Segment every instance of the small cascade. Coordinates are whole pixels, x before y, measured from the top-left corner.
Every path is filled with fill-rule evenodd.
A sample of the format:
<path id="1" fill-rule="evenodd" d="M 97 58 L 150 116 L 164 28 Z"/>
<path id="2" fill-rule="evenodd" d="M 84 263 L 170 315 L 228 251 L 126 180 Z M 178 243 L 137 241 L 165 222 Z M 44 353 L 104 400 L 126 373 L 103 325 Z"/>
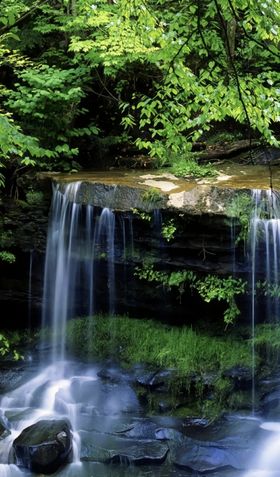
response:
<path id="1" fill-rule="evenodd" d="M 275 299 L 276 292 L 280 285 L 279 268 L 280 234 L 280 201 L 276 193 L 270 190 L 253 190 L 253 197 L 254 209 L 251 221 L 251 258 L 252 268 L 251 272 L 252 278 L 252 315 L 255 323 L 257 319 L 256 297 L 258 289 L 264 290 L 266 297 L 266 308 L 264 311 L 266 317 L 270 317 L 270 321 L 275 321 L 279 316 L 279 300 Z"/>

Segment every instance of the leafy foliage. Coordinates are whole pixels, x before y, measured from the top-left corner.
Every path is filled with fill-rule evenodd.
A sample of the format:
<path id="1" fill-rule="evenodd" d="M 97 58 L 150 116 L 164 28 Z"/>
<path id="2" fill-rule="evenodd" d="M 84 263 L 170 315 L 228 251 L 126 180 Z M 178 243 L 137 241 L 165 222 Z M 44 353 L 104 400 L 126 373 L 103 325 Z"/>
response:
<path id="1" fill-rule="evenodd" d="M 117 2 L 78 0 L 39 3 L 31 0 L 2 0 L 0 20 L 0 63 L 3 72 L 0 76 L 0 95 L 5 108 L 1 113 L 6 122 L 6 127 L 15 129 L 16 142 L 26 160 L 34 161 L 38 166 L 51 169 L 55 167 L 67 168 L 67 164 L 79 151 L 79 139 L 86 135 L 90 141 L 97 135 L 101 135 L 104 127 L 111 137 L 123 138 L 124 129 L 139 148 L 147 150 L 151 156 L 164 163 L 173 155 L 189 154 L 193 143 L 202 137 L 212 126 L 229 118 L 246 126 L 245 132 L 248 136 L 257 135 L 272 145 L 278 144 L 275 125 L 280 119 L 279 94 L 279 55 L 278 42 L 280 13 L 278 2 L 245 2 L 241 0 L 215 0 L 211 2 L 204 0 L 198 4 L 192 0 L 173 2 L 169 0 L 121 0 Z M 199 176 L 204 175 L 193 160 L 176 166 L 181 175 L 193 174 Z M 35 149 L 28 159 L 24 135 L 33 143 Z"/>
<path id="2" fill-rule="evenodd" d="M 149 282 L 158 282 L 168 290 L 174 287 L 178 288 L 180 294 L 183 294 L 187 285 L 192 289 L 197 291 L 201 298 L 208 303 L 214 300 L 223 301 L 227 304 L 227 308 L 224 313 L 224 321 L 226 325 L 232 324 L 240 313 L 235 300 L 236 295 L 245 294 L 246 283 L 241 279 L 230 276 L 226 278 L 222 278 L 214 275 L 207 275 L 201 279 L 194 271 L 185 270 L 168 273 L 155 270 L 153 266 L 145 264 L 142 268 L 136 268 L 136 276 Z"/>
<path id="3" fill-rule="evenodd" d="M 170 219 L 162 224 L 162 227 L 161 232 L 164 239 L 168 242 L 170 242 L 174 237 L 176 230 L 176 226 L 174 222 L 174 219 Z"/>
<path id="4" fill-rule="evenodd" d="M 4 251 L 0 251 L 0 261 L 11 263 L 14 263 L 16 259 L 14 254 L 10 252 Z"/>

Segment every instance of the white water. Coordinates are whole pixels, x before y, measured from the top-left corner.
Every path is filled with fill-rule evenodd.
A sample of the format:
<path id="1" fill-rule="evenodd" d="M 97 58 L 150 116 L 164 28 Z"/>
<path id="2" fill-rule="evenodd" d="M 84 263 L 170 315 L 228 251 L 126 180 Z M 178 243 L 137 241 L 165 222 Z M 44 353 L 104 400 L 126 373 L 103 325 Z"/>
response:
<path id="1" fill-rule="evenodd" d="M 66 325 L 68 319 L 80 313 L 91 317 L 96 310 L 95 294 L 96 282 L 100 273 L 105 277 L 105 283 L 108 307 L 108 312 L 114 315 L 115 307 L 115 271 L 114 267 L 115 219 L 114 213 L 109 208 L 104 208 L 99 215 L 95 211 L 93 206 L 80 204 L 75 202 L 80 188 L 80 182 L 65 185 L 65 191 L 62 195 L 57 185 L 54 189 L 50 224 L 48 234 L 45 271 L 43 304 L 44 308 L 43 315 L 43 327 L 51 322 L 52 336 L 52 363 L 65 360 L 65 347 Z M 107 270 L 103 269 L 105 262 Z"/>

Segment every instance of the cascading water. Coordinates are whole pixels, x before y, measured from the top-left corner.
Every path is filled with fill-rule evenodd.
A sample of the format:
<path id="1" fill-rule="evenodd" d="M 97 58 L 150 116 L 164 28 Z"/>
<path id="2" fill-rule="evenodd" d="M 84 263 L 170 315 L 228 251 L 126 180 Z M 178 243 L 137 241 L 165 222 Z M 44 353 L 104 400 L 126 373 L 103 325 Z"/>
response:
<path id="1" fill-rule="evenodd" d="M 76 203 L 77 194 L 80 187 L 80 182 L 67 184 L 63 195 L 57 185 L 54 191 L 50 226 L 48 236 L 46 256 L 44 298 L 43 327 L 51 321 L 52 339 L 52 362 L 64 360 L 66 327 L 67 320 L 79 313 L 90 316 L 95 312 L 95 284 L 100 267 L 100 260 L 104 259 L 107 263 L 107 274 L 106 281 L 108 304 L 108 312 L 114 315 L 115 307 L 115 280 L 114 261 L 115 217 L 113 212 L 105 207 L 98 216 L 93 206 Z"/>

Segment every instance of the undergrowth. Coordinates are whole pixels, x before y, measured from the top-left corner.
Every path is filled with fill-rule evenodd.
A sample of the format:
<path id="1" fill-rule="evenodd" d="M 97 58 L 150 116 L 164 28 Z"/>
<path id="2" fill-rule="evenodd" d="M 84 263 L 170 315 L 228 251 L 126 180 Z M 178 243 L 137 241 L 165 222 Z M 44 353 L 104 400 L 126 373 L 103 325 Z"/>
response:
<path id="1" fill-rule="evenodd" d="M 117 358 L 124 365 L 130 366 L 136 363 L 143 363 L 158 367 L 169 368 L 175 368 L 181 373 L 187 374 L 192 372 L 201 373 L 213 370 L 220 372 L 237 364 L 247 366 L 251 366 L 251 351 L 247 342 L 240 342 L 226 337 L 220 338 L 212 337 L 201 334 L 189 327 L 178 328 L 164 325 L 150 320 L 136 319 L 120 316 L 110 317 L 99 315 L 92 318 L 80 318 L 69 321 L 67 329 L 67 340 L 69 348 L 73 353 L 85 358 L 93 359 L 98 358 L 102 359 L 110 357 Z"/>

